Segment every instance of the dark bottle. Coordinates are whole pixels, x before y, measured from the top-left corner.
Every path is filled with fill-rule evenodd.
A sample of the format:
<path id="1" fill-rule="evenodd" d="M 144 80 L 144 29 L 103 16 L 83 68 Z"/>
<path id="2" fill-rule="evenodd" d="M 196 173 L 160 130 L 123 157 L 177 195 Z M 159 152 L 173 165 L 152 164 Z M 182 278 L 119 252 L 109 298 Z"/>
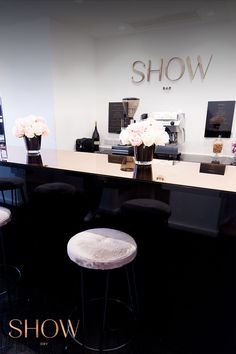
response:
<path id="1" fill-rule="evenodd" d="M 100 138 L 97 127 L 97 122 L 95 122 L 95 127 L 92 135 L 93 149 L 95 151 L 99 151 Z"/>

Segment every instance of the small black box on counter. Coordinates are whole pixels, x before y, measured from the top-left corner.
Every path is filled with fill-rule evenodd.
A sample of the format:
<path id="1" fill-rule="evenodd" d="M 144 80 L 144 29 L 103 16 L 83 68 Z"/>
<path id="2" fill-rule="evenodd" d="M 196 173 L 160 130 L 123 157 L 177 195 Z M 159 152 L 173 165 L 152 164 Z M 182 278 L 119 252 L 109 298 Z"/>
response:
<path id="1" fill-rule="evenodd" d="M 214 162 L 208 163 L 201 163 L 200 166 L 200 171 L 198 172 L 203 173 L 213 174 L 224 175 L 225 173 L 225 167 L 227 167 L 223 164 L 217 163 L 213 161 Z"/>
<path id="2" fill-rule="evenodd" d="M 181 153 L 178 152 L 178 146 L 174 144 L 168 144 L 166 145 L 158 145 L 155 150 L 154 153 L 154 157 L 160 159 L 175 160 L 179 160 L 180 158 Z"/>
<path id="3" fill-rule="evenodd" d="M 76 139 L 76 142 L 75 147 L 76 151 L 85 152 L 94 152 L 94 147 L 93 142 L 91 138 L 79 138 L 81 139 Z"/>
<path id="4" fill-rule="evenodd" d="M 127 155 L 133 156 L 134 154 L 134 149 L 132 145 L 114 145 L 116 146 L 112 146 L 112 154 Z"/>

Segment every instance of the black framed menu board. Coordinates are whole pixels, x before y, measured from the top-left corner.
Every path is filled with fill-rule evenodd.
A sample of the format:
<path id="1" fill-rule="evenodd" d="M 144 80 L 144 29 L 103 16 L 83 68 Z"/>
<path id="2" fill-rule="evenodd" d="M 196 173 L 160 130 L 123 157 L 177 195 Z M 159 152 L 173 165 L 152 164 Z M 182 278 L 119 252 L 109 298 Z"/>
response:
<path id="1" fill-rule="evenodd" d="M 235 101 L 209 101 L 208 104 L 206 121 L 205 130 L 205 137 L 217 137 L 220 135 L 225 138 L 230 138 L 234 113 Z"/>
<path id="2" fill-rule="evenodd" d="M 121 131 L 122 120 L 124 119 L 124 110 L 123 103 L 121 102 L 110 102 L 109 105 L 109 119 L 108 132 L 111 133 L 115 133 L 119 134 Z"/>

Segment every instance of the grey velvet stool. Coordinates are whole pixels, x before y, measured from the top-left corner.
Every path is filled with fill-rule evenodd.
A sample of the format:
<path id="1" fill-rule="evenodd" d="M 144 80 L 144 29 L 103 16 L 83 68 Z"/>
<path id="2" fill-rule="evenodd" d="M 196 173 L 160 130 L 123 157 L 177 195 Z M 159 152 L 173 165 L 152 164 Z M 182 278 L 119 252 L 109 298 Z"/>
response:
<path id="1" fill-rule="evenodd" d="M 26 203 L 26 198 L 24 190 L 24 179 L 23 179 L 19 177 L 10 177 L 6 178 L 0 178 L 0 190 L 2 195 L 3 203 L 6 204 L 5 192 L 10 191 L 11 193 L 11 202 L 12 206 L 17 206 L 18 201 L 17 192 L 18 191 L 20 192 L 21 198 L 24 204 Z"/>
<path id="2" fill-rule="evenodd" d="M 75 263 L 80 266 L 81 315 L 80 320 L 81 329 L 77 338 L 72 336 L 75 341 L 87 349 L 99 352 L 116 350 L 126 346 L 130 341 L 132 336 L 122 336 L 118 329 L 115 333 L 114 325 L 108 324 L 108 314 L 110 313 L 115 302 L 120 306 L 119 315 L 124 308 L 133 318 L 135 325 L 135 318 L 137 307 L 137 298 L 134 274 L 133 263 L 137 253 L 137 245 L 133 238 L 129 235 L 123 232 L 114 229 L 104 228 L 97 228 L 84 231 L 77 234 L 70 239 L 67 246 L 67 253 L 70 259 Z M 105 286 L 104 297 L 88 300 L 85 295 L 85 269 L 104 272 L 105 278 Z M 109 297 L 110 290 L 111 271 L 118 268 L 124 268 L 126 272 L 130 305 L 116 298 Z M 98 303 L 100 300 L 101 310 L 98 317 L 94 315 L 93 323 L 96 320 L 95 330 L 91 335 L 87 313 L 92 305 L 93 300 Z M 97 286 L 101 288 L 103 287 L 96 276 Z M 122 316 L 121 321 L 123 328 L 125 320 Z M 112 316 L 113 321 L 115 316 Z"/>
<path id="3" fill-rule="evenodd" d="M 0 207 L 0 267 L 0 295 L 1 299 L 0 316 L 1 331 L 0 348 L 0 353 L 5 353 L 10 352 L 12 345 L 8 340 L 4 340 L 5 337 L 7 337 L 9 329 L 9 319 L 7 320 L 9 312 L 12 307 L 12 291 L 16 284 L 19 279 L 20 279 L 21 275 L 20 271 L 15 267 L 8 265 L 6 261 L 6 255 L 3 236 L 4 238 L 3 229 L 11 220 L 11 212 L 8 208 Z M 2 295 L 7 295 L 8 307 L 7 307 L 3 297 L 2 301 Z M 4 336 L 3 333 L 6 335 Z"/>
<path id="4" fill-rule="evenodd" d="M 2 230 L 3 227 L 8 224 L 11 220 L 11 212 L 8 208 L 0 207 L 0 239 L 1 251 L 1 255 L 0 288 L 0 296 L 6 293 L 7 293 L 8 298 L 8 302 L 10 305 L 11 301 L 10 292 L 12 288 L 13 285 L 19 280 L 21 275 L 19 270 L 16 267 L 7 265 L 6 258 L 6 253 L 4 243 L 4 236 Z"/>

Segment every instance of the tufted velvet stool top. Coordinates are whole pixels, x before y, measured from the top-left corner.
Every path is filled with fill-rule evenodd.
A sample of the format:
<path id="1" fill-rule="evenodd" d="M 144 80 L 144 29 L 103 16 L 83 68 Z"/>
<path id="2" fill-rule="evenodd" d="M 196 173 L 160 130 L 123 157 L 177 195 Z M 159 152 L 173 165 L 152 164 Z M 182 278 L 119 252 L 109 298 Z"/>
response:
<path id="1" fill-rule="evenodd" d="M 11 219 L 11 213 L 9 209 L 2 207 L 0 207 L 0 254 L 1 258 L 0 259 L 2 263 L 1 265 L 0 280 L 0 296 L 6 293 L 7 291 L 8 297 L 8 301 L 10 305 L 10 300 L 9 289 L 8 284 L 6 279 L 7 275 L 6 270 L 6 259 L 2 232 L 1 228 L 5 225 L 9 223 Z M 0 353 L 2 348 L 0 345 Z"/>
<path id="2" fill-rule="evenodd" d="M 121 267 L 133 261 L 137 253 L 137 245 L 133 238 L 127 234 L 118 230 L 106 228 L 99 228 L 95 229 L 91 229 L 78 233 L 69 240 L 67 247 L 67 252 L 70 259 L 82 267 L 86 268 L 107 270 Z"/>
<path id="3" fill-rule="evenodd" d="M 0 296 L 1 296 L 7 293 L 8 300 L 8 304 L 10 307 L 11 303 L 11 291 L 18 281 L 20 279 L 21 275 L 20 270 L 14 266 L 11 266 L 7 265 L 6 260 L 6 255 L 4 243 L 4 237 L 2 229 L 2 227 L 8 224 L 11 220 L 11 212 L 8 208 L 0 207 L 0 260 L 1 264 L 0 275 Z M 0 345 L 0 353 L 2 348 Z M 10 270 L 10 272 L 7 271 Z"/>
<path id="4" fill-rule="evenodd" d="M 0 207 L 0 227 L 1 227 L 7 224 L 11 219 L 11 213 L 9 209 L 2 207 Z"/>

